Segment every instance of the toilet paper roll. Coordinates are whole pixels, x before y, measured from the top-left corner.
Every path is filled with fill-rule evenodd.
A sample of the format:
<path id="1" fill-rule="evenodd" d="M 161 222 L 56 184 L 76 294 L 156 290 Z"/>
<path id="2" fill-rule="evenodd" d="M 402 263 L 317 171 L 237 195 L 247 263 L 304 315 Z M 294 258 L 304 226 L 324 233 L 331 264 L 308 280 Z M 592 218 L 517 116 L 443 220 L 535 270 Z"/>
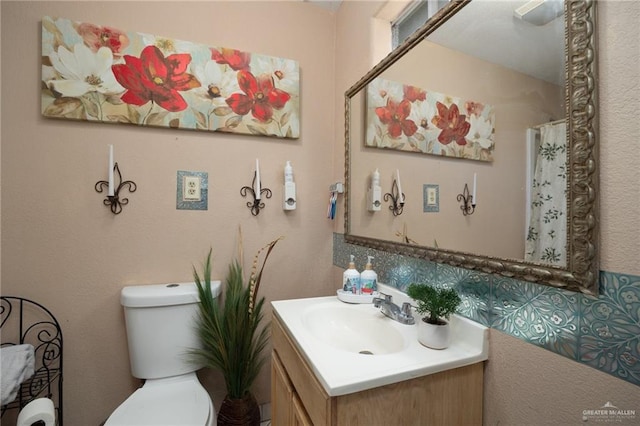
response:
<path id="1" fill-rule="evenodd" d="M 43 421 L 46 426 L 55 426 L 55 410 L 53 402 L 47 398 L 39 398 L 32 401 L 23 408 L 19 413 L 16 426 L 31 426 L 34 422 Z"/>

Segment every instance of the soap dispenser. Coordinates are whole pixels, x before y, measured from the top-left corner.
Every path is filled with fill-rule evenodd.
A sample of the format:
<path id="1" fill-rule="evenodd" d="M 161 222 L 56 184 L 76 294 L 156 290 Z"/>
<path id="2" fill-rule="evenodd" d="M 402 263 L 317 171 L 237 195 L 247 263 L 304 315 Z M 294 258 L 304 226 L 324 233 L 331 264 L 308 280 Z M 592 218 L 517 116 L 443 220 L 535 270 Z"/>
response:
<path id="1" fill-rule="evenodd" d="M 377 276 L 376 272 L 372 269 L 372 263 L 373 257 L 368 255 L 367 263 L 364 270 L 361 274 L 360 278 L 361 288 L 362 294 L 371 294 L 377 290 Z"/>
<path id="2" fill-rule="evenodd" d="M 360 273 L 356 270 L 354 260 L 354 256 L 350 254 L 350 262 L 348 268 L 344 271 L 343 276 L 343 291 L 346 292 L 356 294 L 360 294 Z"/>
<path id="3" fill-rule="evenodd" d="M 283 208 L 285 211 L 290 210 L 296 210 L 296 185 L 293 179 L 293 172 L 292 167 L 289 160 L 288 162 L 287 160 L 284 170 L 283 202 Z"/>
<path id="4" fill-rule="evenodd" d="M 368 190 L 367 197 L 367 207 L 369 211 L 373 212 L 381 210 L 382 200 L 381 202 L 382 194 L 380 183 L 380 174 L 377 168 L 371 177 L 371 185 Z"/>

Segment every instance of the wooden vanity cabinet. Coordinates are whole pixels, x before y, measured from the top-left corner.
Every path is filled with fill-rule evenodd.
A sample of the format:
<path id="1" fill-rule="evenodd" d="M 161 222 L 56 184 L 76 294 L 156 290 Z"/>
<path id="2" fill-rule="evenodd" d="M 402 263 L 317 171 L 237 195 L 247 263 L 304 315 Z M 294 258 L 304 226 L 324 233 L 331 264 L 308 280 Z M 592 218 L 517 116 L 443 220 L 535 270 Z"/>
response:
<path id="1" fill-rule="evenodd" d="M 272 355 L 272 412 L 271 425 L 313 426 L 313 424 L 309 418 L 294 388 L 275 351 Z"/>
<path id="2" fill-rule="evenodd" d="M 483 362 L 350 394 L 332 397 L 327 394 L 278 318 L 274 314 L 272 322 L 272 339 L 273 343 L 271 399 L 272 409 L 272 426 L 301 425 L 305 426 L 338 425 L 358 426 L 389 425 L 482 425 L 483 375 Z"/>

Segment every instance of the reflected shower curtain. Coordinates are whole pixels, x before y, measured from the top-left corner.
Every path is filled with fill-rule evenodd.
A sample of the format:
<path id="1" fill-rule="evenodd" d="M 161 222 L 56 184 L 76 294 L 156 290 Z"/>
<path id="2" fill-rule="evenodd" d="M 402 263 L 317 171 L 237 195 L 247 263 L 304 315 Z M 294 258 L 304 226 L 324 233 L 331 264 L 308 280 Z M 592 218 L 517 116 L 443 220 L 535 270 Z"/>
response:
<path id="1" fill-rule="evenodd" d="M 561 122 L 556 124 L 546 123 L 540 129 L 540 148 L 538 152 L 532 186 L 531 211 L 525 246 L 525 260 L 559 266 L 566 266 L 566 230 L 567 226 L 566 207 L 566 122 Z"/>

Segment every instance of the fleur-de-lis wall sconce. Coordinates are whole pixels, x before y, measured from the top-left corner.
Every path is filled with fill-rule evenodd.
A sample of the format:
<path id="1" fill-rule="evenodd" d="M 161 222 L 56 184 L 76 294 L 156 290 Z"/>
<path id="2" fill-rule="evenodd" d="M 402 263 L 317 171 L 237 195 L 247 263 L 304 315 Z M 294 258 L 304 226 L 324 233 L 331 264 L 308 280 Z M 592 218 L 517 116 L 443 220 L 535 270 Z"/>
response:
<path id="1" fill-rule="evenodd" d="M 391 192 L 384 195 L 384 201 L 391 201 L 389 208 L 393 213 L 394 216 L 398 216 L 402 214 L 405 201 L 405 196 L 402 190 L 400 179 L 399 169 L 396 172 L 396 177 L 393 181 L 392 185 Z"/>
<path id="2" fill-rule="evenodd" d="M 125 181 L 122 180 L 122 176 L 117 162 L 114 163 L 113 150 L 113 145 L 109 145 L 109 156 L 108 181 L 98 181 L 95 185 L 96 192 L 101 193 L 106 189 L 107 191 L 107 196 L 103 201 L 104 205 L 108 206 L 113 214 L 118 214 L 122 212 L 122 206 L 127 205 L 129 201 L 128 198 L 122 197 L 119 195 L 126 187 L 131 194 L 137 190 L 137 186 L 135 182 L 129 180 Z M 114 174 L 117 174 L 118 180 L 117 186 L 115 185 L 114 178 Z"/>
<path id="3" fill-rule="evenodd" d="M 477 176 L 474 172 L 473 191 L 472 195 L 469 193 L 469 189 L 467 184 L 465 183 L 462 193 L 457 195 L 457 201 L 462 203 L 460 207 L 464 216 L 471 215 L 474 213 L 477 203 Z"/>
<path id="4" fill-rule="evenodd" d="M 259 160 L 256 158 L 256 170 L 255 170 L 251 186 L 243 186 L 240 191 L 240 194 L 244 197 L 250 195 L 254 199 L 246 203 L 247 207 L 251 210 L 252 215 L 257 216 L 265 206 L 264 202 L 262 200 L 262 194 L 268 199 L 272 197 L 272 191 L 268 188 L 264 188 L 261 186 L 261 182 L 259 164 Z"/>

